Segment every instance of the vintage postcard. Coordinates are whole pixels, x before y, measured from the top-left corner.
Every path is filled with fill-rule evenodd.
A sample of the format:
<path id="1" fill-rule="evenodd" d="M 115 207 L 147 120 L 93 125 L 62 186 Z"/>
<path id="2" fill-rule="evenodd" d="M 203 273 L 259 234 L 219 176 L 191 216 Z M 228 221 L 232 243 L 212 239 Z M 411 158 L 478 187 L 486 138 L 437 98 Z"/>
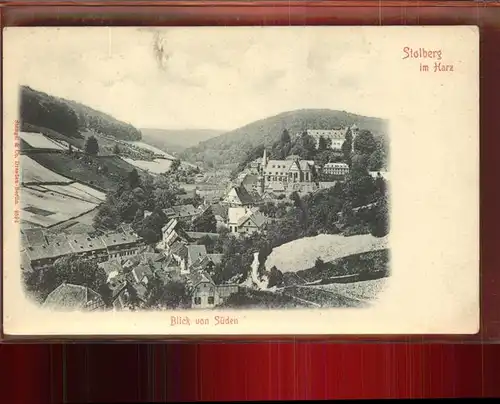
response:
<path id="1" fill-rule="evenodd" d="M 215 335 L 476 334 L 479 330 L 479 32 L 476 26 L 368 27 L 189 27 L 147 28 L 99 27 L 7 28 L 3 34 L 3 227 L 3 325 L 6 336 L 112 335 Z"/>

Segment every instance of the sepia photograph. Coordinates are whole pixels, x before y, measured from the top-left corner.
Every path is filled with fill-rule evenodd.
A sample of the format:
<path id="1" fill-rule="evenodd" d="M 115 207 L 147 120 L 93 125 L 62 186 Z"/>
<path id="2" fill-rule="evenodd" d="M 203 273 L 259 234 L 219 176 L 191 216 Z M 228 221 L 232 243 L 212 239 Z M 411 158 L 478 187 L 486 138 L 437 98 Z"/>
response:
<path id="1" fill-rule="evenodd" d="M 457 275 L 457 281 L 479 277 L 475 261 L 475 197 L 470 191 L 476 171 L 450 179 L 450 184 L 436 185 L 431 178 L 442 166 L 428 167 L 446 151 L 454 160 L 442 170 L 444 178 L 455 161 L 462 161 L 464 142 L 477 146 L 469 131 L 455 132 L 457 153 L 441 139 L 412 148 L 420 124 L 442 131 L 438 116 L 426 114 L 420 100 L 405 110 L 400 86 L 390 65 L 412 64 L 410 75 L 433 75 L 434 84 L 474 74 L 475 60 L 465 63 L 443 60 L 448 52 L 431 43 L 422 48 L 405 41 L 391 46 L 388 36 L 373 28 L 233 27 L 229 32 L 215 28 L 102 28 L 8 28 L 3 41 L 12 43 L 7 72 L 16 72 L 5 98 L 10 119 L 4 123 L 10 137 L 12 201 L 5 206 L 13 217 L 7 233 L 11 239 L 9 279 L 17 278 L 20 298 L 36 311 L 71 320 L 71 314 L 102 317 L 109 313 L 164 316 L 165 327 L 239 325 L 254 313 L 289 313 L 290 318 L 315 313 L 366 312 L 364 319 L 383 297 L 399 286 L 393 279 L 401 266 L 417 274 L 419 263 L 403 253 L 414 244 L 416 254 L 447 271 L 455 261 L 436 261 L 424 248 L 448 251 L 446 240 L 439 246 L 421 232 L 418 222 L 427 222 L 426 235 L 446 225 L 432 220 L 432 213 L 442 219 L 442 207 L 434 204 L 441 188 L 441 204 L 453 193 L 467 205 L 447 205 L 450 218 L 461 210 L 463 230 L 473 233 L 463 242 L 470 247 L 459 260 L 467 262 L 468 276 Z M 473 83 L 459 93 L 470 98 L 470 116 L 462 115 L 474 129 L 477 108 Z M 477 285 L 472 284 L 463 317 L 472 306 L 478 308 Z M 421 278 L 405 276 L 407 285 L 395 293 L 402 294 L 412 284 L 425 294 Z M 433 41 L 441 48 L 449 36 L 449 32 Z M 410 33 L 402 37 L 418 39 L 418 27 Z M 400 253 L 398 263 L 392 258 L 396 248 Z M 457 189 L 473 198 L 463 199 Z"/>

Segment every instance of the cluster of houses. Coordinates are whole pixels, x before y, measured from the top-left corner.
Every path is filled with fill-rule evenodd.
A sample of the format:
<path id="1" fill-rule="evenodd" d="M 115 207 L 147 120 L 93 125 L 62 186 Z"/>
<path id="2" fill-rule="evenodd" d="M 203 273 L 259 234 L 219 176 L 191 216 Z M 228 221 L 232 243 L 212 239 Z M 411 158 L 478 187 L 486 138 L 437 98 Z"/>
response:
<path id="1" fill-rule="evenodd" d="M 268 201 L 280 200 L 294 192 L 301 194 L 313 192 L 334 186 L 336 181 L 326 182 L 318 181 L 318 170 L 341 181 L 349 172 L 349 166 L 344 163 L 331 162 L 317 168 L 314 161 L 304 160 L 297 156 L 289 156 L 283 160 L 269 159 L 265 149 L 262 157 L 252 161 L 229 187 L 209 189 L 202 196 L 196 189 L 178 197 L 180 204 L 163 210 L 168 222 L 162 229 L 162 239 L 154 246 L 147 246 L 129 225 L 122 225 L 117 231 L 104 233 L 56 234 L 39 229 L 26 229 L 21 232 L 22 264 L 23 271 L 35 271 L 50 267 L 58 259 L 70 254 L 75 254 L 83 258 L 95 258 L 106 274 L 109 296 L 103 297 L 99 293 L 83 286 L 64 283 L 51 292 L 45 302 L 45 307 L 67 306 L 73 309 L 96 310 L 110 305 L 117 310 L 122 310 L 149 307 L 154 296 L 162 291 L 171 282 L 179 282 L 184 284 L 188 293 L 187 308 L 214 308 L 240 289 L 237 284 L 216 284 L 212 276 L 217 265 L 221 263 L 222 254 L 210 254 L 200 240 L 207 237 L 216 240 L 219 236 L 218 232 L 212 233 L 189 231 L 194 221 L 204 215 L 213 213 L 217 229 L 227 228 L 232 235 L 239 236 L 264 231 L 270 219 L 260 211 L 260 207 Z M 358 132 L 357 126 L 336 130 L 312 130 L 307 133 L 319 142 L 321 137 L 330 142 L 332 150 L 340 150 L 349 128 L 354 138 Z M 388 180 L 388 172 L 369 172 L 374 177 L 381 176 Z M 198 207 L 193 204 L 197 197 L 204 201 Z M 152 212 L 145 211 L 143 216 L 148 217 Z"/>

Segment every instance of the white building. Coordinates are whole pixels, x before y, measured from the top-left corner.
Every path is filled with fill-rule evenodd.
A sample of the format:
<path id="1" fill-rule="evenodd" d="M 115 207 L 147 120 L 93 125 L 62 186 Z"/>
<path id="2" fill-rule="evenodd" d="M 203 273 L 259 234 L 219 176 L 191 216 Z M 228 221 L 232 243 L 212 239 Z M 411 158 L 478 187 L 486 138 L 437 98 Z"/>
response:
<path id="1" fill-rule="evenodd" d="M 316 148 L 320 147 L 319 146 L 319 141 L 322 136 L 325 139 L 328 145 L 334 150 L 340 151 L 345 140 L 349 127 L 339 128 L 341 129 L 319 130 L 306 130 L 307 134 L 315 139 L 316 143 Z M 355 124 L 350 127 L 353 143 L 355 138 L 359 132 L 358 128 Z"/>
<path id="2" fill-rule="evenodd" d="M 345 163 L 328 163 L 323 166 L 323 173 L 330 175 L 340 176 L 344 176 L 348 174 L 349 170 L 349 166 Z"/>

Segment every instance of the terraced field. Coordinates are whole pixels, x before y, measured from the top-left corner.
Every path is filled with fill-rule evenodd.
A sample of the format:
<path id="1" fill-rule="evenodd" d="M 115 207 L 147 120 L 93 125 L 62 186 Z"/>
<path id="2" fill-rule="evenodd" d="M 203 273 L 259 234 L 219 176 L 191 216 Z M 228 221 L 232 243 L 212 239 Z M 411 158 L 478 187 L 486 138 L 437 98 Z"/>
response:
<path id="1" fill-rule="evenodd" d="M 70 183 L 71 179 L 67 178 L 48 169 L 43 166 L 31 158 L 25 155 L 21 155 L 20 158 L 21 183 Z"/>
<path id="2" fill-rule="evenodd" d="M 51 149 L 60 150 L 66 150 L 62 145 L 47 137 L 40 133 L 24 132 L 19 133 L 20 138 L 33 148 Z"/>
<path id="3" fill-rule="evenodd" d="M 54 190 L 46 189 L 43 191 L 29 187 L 23 187 L 21 194 L 21 208 L 22 206 L 21 220 L 35 224 L 44 227 L 48 227 L 73 218 L 90 211 L 96 208 L 100 202 L 98 200 L 90 201 L 71 196 L 71 191 L 65 192 L 57 192 Z"/>

